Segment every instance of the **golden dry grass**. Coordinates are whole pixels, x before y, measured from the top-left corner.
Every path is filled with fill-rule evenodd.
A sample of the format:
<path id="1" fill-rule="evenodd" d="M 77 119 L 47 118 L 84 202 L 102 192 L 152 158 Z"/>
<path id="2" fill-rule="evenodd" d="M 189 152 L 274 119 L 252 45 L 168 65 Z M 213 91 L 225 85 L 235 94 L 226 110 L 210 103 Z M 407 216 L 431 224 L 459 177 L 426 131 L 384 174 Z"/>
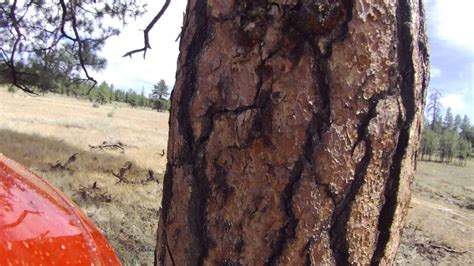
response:
<path id="1" fill-rule="evenodd" d="M 131 108 L 123 104 L 116 103 L 93 108 L 91 102 L 69 98 L 57 95 L 32 96 L 19 92 L 14 94 L 8 93 L 4 87 L 0 87 L 0 152 L 30 168 L 53 183 L 75 201 L 95 222 L 103 231 L 125 264 L 152 264 L 156 230 L 161 197 L 161 186 L 166 157 L 159 154 L 166 149 L 168 129 L 168 114 L 145 109 Z M 127 161 L 131 161 L 133 166 L 129 175 L 130 180 L 138 181 L 146 179 L 147 169 L 152 169 L 161 183 L 151 182 L 144 184 L 117 184 L 118 179 L 112 175 L 112 171 L 116 172 Z M 128 146 L 123 153 L 116 151 L 91 150 L 88 145 L 97 145 L 105 141 L 113 142 L 120 141 Z M 70 165 L 69 170 L 52 170 L 50 165 L 58 161 L 65 162 L 73 153 L 79 153 L 75 162 Z M 79 192 L 87 187 L 91 187 L 95 181 L 100 189 L 86 195 Z M 102 193 L 113 201 L 101 200 Z"/>
<path id="2" fill-rule="evenodd" d="M 37 96 L 29 96 L 20 92 L 13 94 L 7 92 L 3 87 L 0 91 L 0 128 L 27 134 L 36 134 L 41 137 L 56 138 L 80 149 L 88 150 L 88 144 L 97 144 L 103 141 L 121 141 L 129 145 L 138 147 L 138 149 L 127 149 L 126 156 L 134 161 L 143 168 L 163 168 L 166 162 L 157 154 L 167 147 L 168 121 L 168 114 L 155 112 L 148 109 L 140 109 L 127 107 L 122 104 L 105 105 L 95 109 L 89 101 L 80 100 L 54 95 L 49 95 L 45 97 Z M 110 112 L 113 117 L 107 117 Z"/>

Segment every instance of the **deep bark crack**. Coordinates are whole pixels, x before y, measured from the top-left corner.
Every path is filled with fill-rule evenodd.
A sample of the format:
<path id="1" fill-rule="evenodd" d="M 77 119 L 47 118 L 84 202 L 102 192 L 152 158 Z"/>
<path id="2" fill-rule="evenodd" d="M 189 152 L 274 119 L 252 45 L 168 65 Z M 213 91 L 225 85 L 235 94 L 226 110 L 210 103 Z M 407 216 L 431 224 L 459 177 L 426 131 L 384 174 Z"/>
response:
<path id="1" fill-rule="evenodd" d="M 172 264 L 174 266 L 176 265 L 175 261 L 170 248 L 168 242 L 167 235 L 165 232 L 166 245 L 168 254 L 169 254 Z"/>
<path id="2" fill-rule="evenodd" d="M 390 231 L 394 218 L 397 207 L 397 193 L 399 189 L 402 163 L 408 147 L 410 139 L 410 131 L 416 112 L 414 80 L 415 70 L 413 59 L 413 36 L 410 30 L 411 14 L 410 2 L 407 0 L 398 0 L 397 13 L 397 32 L 399 45 L 397 54 L 398 58 L 398 69 L 401 76 L 400 86 L 400 92 L 403 106 L 406 113 L 406 118 L 402 124 L 395 153 L 393 156 L 392 164 L 384 193 L 385 200 L 379 217 L 378 224 L 379 236 L 377 241 L 376 248 L 371 261 L 371 265 L 379 265 L 390 239 Z M 419 17 L 424 15 L 419 9 Z"/>
<path id="3" fill-rule="evenodd" d="M 346 227 L 350 217 L 351 207 L 360 189 L 365 182 L 364 178 L 368 167 L 372 158 L 372 150 L 371 141 L 367 131 L 366 126 L 362 139 L 365 143 L 365 152 L 363 157 L 356 167 L 354 179 L 349 187 L 344 194 L 346 195 L 336 203 L 331 220 L 331 225 L 329 230 L 330 242 L 330 246 L 335 258 L 337 265 L 350 265 L 349 258 L 349 246 Z M 365 120 L 359 124 L 368 125 L 372 119 L 376 116 L 375 107 L 372 107 L 373 111 L 369 114 Z M 376 106 L 376 102 L 372 105 Z"/>
<path id="4" fill-rule="evenodd" d="M 169 163 L 166 164 L 166 170 L 164 178 L 163 191 L 162 202 L 162 206 L 160 216 L 161 221 L 162 219 L 163 227 L 166 228 L 168 219 L 168 215 L 172 197 L 173 179 L 173 174 L 172 165 Z M 166 253 L 164 248 L 168 248 L 168 241 L 166 235 L 166 230 L 161 231 L 163 232 L 158 231 L 157 233 L 159 237 L 161 234 L 162 243 L 158 243 L 157 244 L 156 249 L 161 251 L 156 253 L 160 255 L 160 257 L 155 256 L 154 265 L 158 265 L 158 261 L 162 265 L 164 265 L 165 257 Z M 159 245 L 161 244 L 161 248 Z"/>
<path id="5" fill-rule="evenodd" d="M 197 82 L 198 63 L 203 48 L 208 36 L 209 24 L 207 9 L 207 1 L 198 1 L 192 12 L 188 9 L 188 14 L 192 13 L 195 14 L 195 26 L 185 25 L 185 28 L 194 28 L 194 33 L 188 51 L 183 68 L 186 69 L 183 84 L 189 85 L 181 89 L 180 105 L 177 111 L 177 118 L 179 125 L 179 131 L 184 139 L 183 149 L 179 151 L 179 158 L 174 162 L 183 165 L 192 165 L 192 179 L 191 184 L 192 188 L 188 206 L 188 214 L 189 226 L 192 236 L 191 248 L 188 255 L 198 264 L 202 264 L 207 255 L 210 241 L 207 232 L 206 208 L 210 188 L 208 179 L 203 168 L 205 164 L 205 153 L 204 149 L 208 136 L 200 137 L 198 142 L 195 141 L 192 127 L 190 119 L 191 115 L 190 111 L 191 101 L 196 90 Z M 189 23 L 191 19 L 187 19 L 185 23 Z M 165 205 L 170 203 L 163 202 Z M 181 39 L 182 44 L 184 39 Z"/>
<path id="6" fill-rule="evenodd" d="M 331 124 L 331 117 L 330 88 L 328 78 L 328 61 L 332 52 L 332 45 L 334 41 L 342 40 L 346 37 L 348 30 L 348 24 L 352 19 L 353 0 L 343 1 L 347 14 L 346 21 L 331 31 L 327 33 L 326 38 L 330 38 L 324 53 L 322 53 L 316 43 L 311 40 L 316 36 L 298 30 L 294 34 L 294 38 L 302 38 L 301 44 L 292 50 L 292 57 L 294 61 L 299 61 L 305 45 L 310 43 L 313 54 L 313 77 L 316 82 L 315 87 L 315 94 L 320 98 L 322 105 L 321 112 L 314 113 L 306 130 L 306 141 L 302 148 L 303 153 L 295 164 L 290 174 L 290 180 L 287 184 L 282 194 L 281 201 L 285 208 L 286 215 L 288 220 L 284 226 L 280 229 L 279 238 L 273 246 L 271 255 L 267 261 L 266 265 L 272 265 L 276 264 L 283 251 L 285 246 L 289 240 L 295 237 L 295 231 L 298 224 L 298 220 L 293 212 L 292 207 L 294 192 L 296 186 L 300 180 L 305 167 L 312 165 L 314 149 L 317 144 L 312 140 L 316 133 L 320 141 L 323 133 L 329 129 Z M 301 0 L 294 8 L 298 9 L 302 4 Z"/>
<path id="7" fill-rule="evenodd" d="M 272 243 L 272 252 L 270 256 L 266 261 L 265 265 L 277 265 L 278 260 L 282 253 L 288 241 L 289 240 L 295 237 L 296 230 L 299 220 L 295 215 L 293 211 L 292 207 L 294 192 L 296 186 L 301 179 L 302 174 L 304 170 L 305 165 L 308 165 L 304 155 L 302 155 L 295 164 L 293 168 L 290 173 L 290 179 L 283 191 L 280 202 L 284 207 L 285 212 L 287 219 L 285 225 L 280 228 L 278 240 L 274 243 Z M 309 144 L 306 142 L 305 146 Z"/>

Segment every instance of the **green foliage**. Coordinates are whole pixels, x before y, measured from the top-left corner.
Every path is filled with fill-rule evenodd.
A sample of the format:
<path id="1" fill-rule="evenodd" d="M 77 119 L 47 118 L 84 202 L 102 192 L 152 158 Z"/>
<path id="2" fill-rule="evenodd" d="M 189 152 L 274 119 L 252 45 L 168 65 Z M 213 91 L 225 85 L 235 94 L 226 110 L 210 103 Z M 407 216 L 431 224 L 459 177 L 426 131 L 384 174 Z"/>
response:
<path id="1" fill-rule="evenodd" d="M 432 156 L 436 153 L 439 148 L 439 135 L 437 134 L 429 128 L 425 128 L 422 133 L 421 144 L 422 159 L 424 159 L 431 160 Z"/>
<path id="2" fill-rule="evenodd" d="M 442 134 L 441 135 L 439 148 L 439 152 L 440 160 L 443 162 L 452 162 L 452 159 L 457 156 L 458 148 L 459 136 L 456 132 L 448 131 L 447 131 Z"/>
<path id="3" fill-rule="evenodd" d="M 465 163 L 466 158 L 470 157 L 470 156 L 472 152 L 472 146 L 471 142 L 466 139 L 462 138 L 461 137 L 458 143 L 458 152 L 457 157 L 459 161 L 460 165 L 461 164 Z"/>
<path id="4" fill-rule="evenodd" d="M 119 102 L 124 102 L 126 101 L 125 92 L 121 90 L 114 90 L 113 95 L 113 100 Z"/>
<path id="5" fill-rule="evenodd" d="M 54 85 L 55 90 L 53 92 L 72 97 L 89 100 L 91 102 L 95 103 L 93 107 L 99 107 L 99 105 L 109 104 L 113 102 L 113 101 L 126 103 L 133 107 L 149 107 L 161 111 L 170 109 L 170 101 L 165 98 L 154 98 L 152 93 L 149 98 L 145 94 L 145 88 L 142 88 L 140 95 L 134 89 L 130 89 L 127 91 L 116 89 L 113 84 L 108 84 L 105 80 L 97 86 L 93 86 L 91 82 L 74 83 L 66 85 L 65 83 L 58 82 Z M 161 85 L 159 85 L 159 93 L 155 95 L 161 95 L 161 97 L 168 96 L 167 86 L 163 81 Z M 10 86 L 9 91 L 13 92 L 16 91 L 14 87 Z M 52 86 L 51 84 L 46 86 Z M 153 86 L 158 86 L 158 84 Z"/>
<path id="6" fill-rule="evenodd" d="M 13 93 L 17 92 L 16 91 L 15 87 L 11 86 L 8 86 L 8 92 Z"/>
<path id="7" fill-rule="evenodd" d="M 111 89 L 105 81 L 104 81 L 97 87 L 96 92 L 96 98 L 95 100 L 101 104 L 110 103 L 111 101 L 112 95 L 112 91 Z"/>
<path id="8" fill-rule="evenodd" d="M 119 29 L 116 25 L 125 25 L 128 20 L 144 14 L 146 5 L 134 0 L 116 0 L 105 3 L 101 1 L 6 1 L 0 2 L 0 43 L 2 43 L 2 55 L 0 59 L 0 82 L 12 83 L 23 90 L 31 92 L 38 90 L 58 92 L 72 83 L 77 82 L 83 75 L 88 82 L 94 79 L 89 75 L 90 70 L 99 70 L 105 66 L 105 59 L 100 57 L 98 53 L 103 47 L 108 38 L 119 34 Z"/>
<path id="9" fill-rule="evenodd" d="M 65 47 L 59 49 L 42 51 L 30 56 L 22 68 L 22 71 L 33 74 L 23 77 L 23 83 L 29 86 L 33 86 L 37 88 L 41 91 L 50 91 L 58 93 L 63 93 L 65 88 L 69 88 L 80 80 L 78 67 L 73 65 L 74 61 L 73 55 L 67 52 Z M 103 66 L 97 67 L 99 68 L 104 67 Z"/>
<path id="10" fill-rule="evenodd" d="M 118 34 L 120 25 L 126 25 L 127 21 L 137 18 L 146 12 L 146 4 L 138 0 L 90 1 L 63 1 L 6 1 L 0 3 L 0 41 L 2 45 L 0 60 L 0 84 L 10 83 L 27 92 L 54 92 L 103 104 L 111 103 L 112 101 L 125 102 L 133 107 L 138 106 L 151 107 L 158 106 L 162 109 L 169 109 L 169 96 L 168 87 L 162 79 L 154 86 L 158 96 L 153 100 L 146 97 L 143 88 L 141 94 L 131 91 L 118 90 L 104 82 L 92 89 L 96 82 L 89 74 L 92 69 L 96 71 L 105 68 L 106 60 L 99 56 L 99 52 L 103 47 L 107 39 Z"/>
<path id="11" fill-rule="evenodd" d="M 170 101 L 166 99 L 155 99 L 153 102 L 153 109 L 156 109 L 158 111 L 162 111 L 169 110 L 170 108 Z"/>
<path id="12" fill-rule="evenodd" d="M 154 88 L 152 92 L 152 98 L 163 99 L 170 97 L 168 92 L 169 88 L 163 79 L 161 79 L 158 83 L 154 85 Z"/>
<path id="13" fill-rule="evenodd" d="M 129 91 L 123 91 L 119 89 L 113 89 L 113 85 L 112 85 L 108 88 L 110 88 L 109 92 L 110 92 L 109 96 L 110 102 L 112 101 L 128 103 L 129 104 L 133 107 L 151 107 L 150 104 L 151 100 L 147 97 L 145 95 L 144 88 L 142 88 L 142 91 L 139 95 L 135 90 L 131 89 L 127 90 Z"/>
<path id="14" fill-rule="evenodd" d="M 454 119 L 454 129 L 459 132 L 461 131 L 462 120 L 460 115 L 458 114 L 457 114 Z"/>
<path id="15" fill-rule="evenodd" d="M 474 147 L 474 127 L 470 127 L 469 129 L 464 132 L 461 133 L 461 136 L 470 142 L 473 147 Z"/>
<path id="16" fill-rule="evenodd" d="M 451 109 L 449 106 L 446 111 L 446 113 L 443 121 L 443 125 L 444 129 L 449 130 L 453 130 L 454 126 L 454 119 L 452 114 Z"/>
<path id="17" fill-rule="evenodd" d="M 458 164 L 465 165 L 465 160 L 471 156 L 474 143 L 474 129 L 470 124 L 469 118 L 465 116 L 461 124 L 459 114 L 453 119 L 449 107 L 444 118 L 442 131 L 436 126 L 432 129 L 432 123 L 426 124 L 422 133 L 420 149 L 421 153 L 421 159 L 430 161 L 437 158 L 438 162 L 451 163 L 456 159 L 458 159 Z"/>
<path id="18" fill-rule="evenodd" d="M 461 125 L 461 134 L 465 136 L 467 133 L 468 135 L 468 131 L 472 130 L 470 123 L 470 120 L 467 115 L 464 115 Z"/>
<path id="19" fill-rule="evenodd" d="M 137 106 L 139 103 L 139 99 L 138 95 L 134 90 L 130 89 L 129 90 L 126 95 L 126 102 L 131 105 L 132 108 Z"/>
<path id="20" fill-rule="evenodd" d="M 158 83 L 154 85 L 151 96 L 152 100 L 152 107 L 158 111 L 169 110 L 170 108 L 170 101 L 167 99 L 170 95 L 168 91 L 169 89 L 164 80 L 162 78 Z"/>
<path id="21" fill-rule="evenodd" d="M 149 99 L 145 96 L 144 89 L 143 87 L 140 95 L 138 95 L 138 105 L 141 106 L 149 106 Z"/>
<path id="22" fill-rule="evenodd" d="M 7 66 L 2 62 L 0 60 L 0 84 L 6 84 L 10 83 L 10 80 L 8 76 L 9 70 Z"/>

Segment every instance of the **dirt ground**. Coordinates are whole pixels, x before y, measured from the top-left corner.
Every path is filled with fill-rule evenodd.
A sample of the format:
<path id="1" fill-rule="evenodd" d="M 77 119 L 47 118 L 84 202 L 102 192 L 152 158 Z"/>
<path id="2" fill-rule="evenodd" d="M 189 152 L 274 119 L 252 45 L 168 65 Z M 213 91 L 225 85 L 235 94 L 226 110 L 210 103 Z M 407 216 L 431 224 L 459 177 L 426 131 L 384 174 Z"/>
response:
<path id="1" fill-rule="evenodd" d="M 162 181 L 166 157 L 162 152 L 166 149 L 168 126 L 168 114 L 145 109 L 138 109 L 115 103 L 94 108 L 90 102 L 53 95 L 42 97 L 31 97 L 21 93 L 11 94 L 0 88 L 0 152 L 32 169 L 58 187 L 78 204 L 93 220 L 104 233 L 125 265 L 152 265 L 158 216 L 161 201 Z M 413 195 L 407 224 L 396 261 L 397 265 L 474 265 L 474 161 L 470 160 L 465 167 L 427 162 L 419 162 L 416 176 L 413 186 Z M 121 149 L 109 150 L 93 149 L 88 145 L 98 145 L 104 143 L 124 143 L 124 153 Z M 64 169 L 53 169 L 56 162 L 64 163 L 74 153 L 78 153 L 77 160 Z M 122 183 L 115 175 L 129 161 L 133 165 Z M 153 179 L 149 179 L 149 170 L 153 171 Z"/>
<path id="2" fill-rule="evenodd" d="M 429 162 L 418 162 L 417 170 L 413 186 L 413 194 L 409 212 L 408 222 L 403 235 L 401 245 L 395 262 L 399 265 L 474 265 L 474 161 L 470 159 L 465 167 Z"/>

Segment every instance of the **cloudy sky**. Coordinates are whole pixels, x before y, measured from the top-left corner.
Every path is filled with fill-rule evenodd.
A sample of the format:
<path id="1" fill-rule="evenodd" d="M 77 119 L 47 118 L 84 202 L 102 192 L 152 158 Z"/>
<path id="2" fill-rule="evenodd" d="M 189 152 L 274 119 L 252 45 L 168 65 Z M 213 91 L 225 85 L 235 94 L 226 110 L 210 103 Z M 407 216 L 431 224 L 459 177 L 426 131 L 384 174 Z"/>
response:
<path id="1" fill-rule="evenodd" d="M 430 51 L 431 74 L 430 87 L 431 90 L 436 88 L 441 91 L 444 110 L 451 106 L 453 113 L 462 115 L 467 114 L 471 119 L 471 123 L 474 117 L 474 19 L 471 13 L 474 8 L 474 0 L 428 0 L 426 5 Z"/>
<path id="2" fill-rule="evenodd" d="M 474 120 L 474 17 L 471 13 L 474 8 L 474 0 L 426 0 L 426 6 L 430 49 L 431 73 L 430 90 L 435 88 L 441 91 L 444 110 L 450 106 L 455 114 L 467 115 Z M 143 46 L 143 30 L 164 1 L 149 1 L 148 14 L 127 26 L 120 35 L 109 40 L 102 53 L 108 60 L 108 66 L 106 70 L 96 75 L 99 80 L 104 80 L 115 85 L 115 87 L 123 89 L 133 88 L 139 91 L 144 88 L 146 93 L 150 92 L 152 85 L 162 78 L 171 86 L 174 82 L 178 52 L 178 44 L 175 40 L 179 33 L 186 4 L 186 0 L 172 0 L 168 10 L 152 31 L 150 37 L 152 49 L 148 51 L 146 59 L 140 54 L 133 55 L 133 59 L 120 57 L 126 52 Z"/>

